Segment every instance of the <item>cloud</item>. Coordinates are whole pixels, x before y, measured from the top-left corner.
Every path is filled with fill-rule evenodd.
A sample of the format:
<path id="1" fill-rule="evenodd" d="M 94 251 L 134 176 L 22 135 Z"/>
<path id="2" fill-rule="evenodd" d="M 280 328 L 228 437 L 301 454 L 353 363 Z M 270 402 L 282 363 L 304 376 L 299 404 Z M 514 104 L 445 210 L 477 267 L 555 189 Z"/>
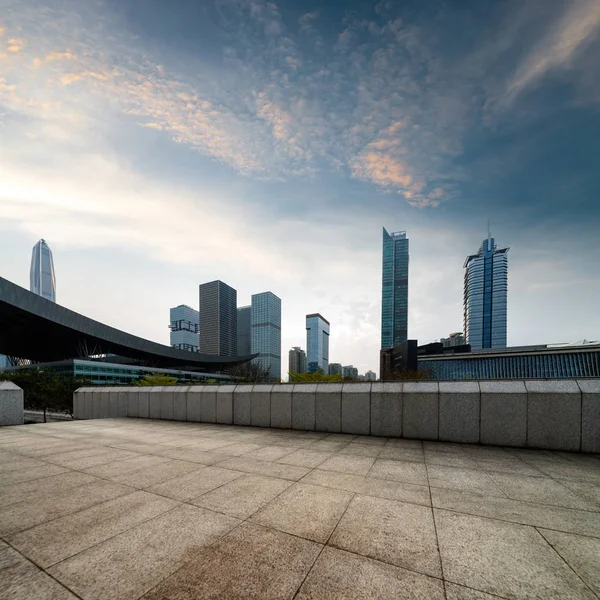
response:
<path id="1" fill-rule="evenodd" d="M 7 40 L 7 45 L 6 50 L 11 53 L 19 53 L 24 49 L 25 45 L 25 40 L 18 38 L 12 38 Z"/>

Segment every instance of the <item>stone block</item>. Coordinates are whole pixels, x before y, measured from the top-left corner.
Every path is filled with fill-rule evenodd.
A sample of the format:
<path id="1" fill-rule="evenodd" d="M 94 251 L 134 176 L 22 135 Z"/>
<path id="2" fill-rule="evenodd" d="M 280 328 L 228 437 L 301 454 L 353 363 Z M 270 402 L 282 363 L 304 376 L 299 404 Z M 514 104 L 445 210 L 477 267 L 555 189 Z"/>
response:
<path id="1" fill-rule="evenodd" d="M 102 413 L 102 405 L 101 407 L 103 397 L 105 394 L 100 387 L 94 387 L 92 395 L 93 400 L 92 403 L 92 418 L 95 419 L 105 418 L 109 416 L 108 412 L 104 416 Z"/>
<path id="2" fill-rule="evenodd" d="M 402 403 L 403 419 L 402 418 L 403 438 L 438 440 L 439 398 L 439 386 L 438 382 L 420 381 L 403 381 Z"/>
<path id="3" fill-rule="evenodd" d="M 371 435 L 377 436 L 398 437 L 402 437 L 402 400 L 403 382 L 387 382 L 385 383 L 373 383 L 371 387 Z"/>
<path id="4" fill-rule="evenodd" d="M 578 384 L 582 394 L 582 437 L 581 448 L 583 452 L 600 453 L 600 380 L 596 379 L 594 380 L 579 380 Z"/>
<path id="5" fill-rule="evenodd" d="M 154 419 L 160 419 L 161 401 L 161 386 L 152 386 L 147 388 L 149 393 L 149 418 Z"/>
<path id="6" fill-rule="evenodd" d="M 93 393 L 96 388 L 90 387 L 85 388 L 85 394 L 84 399 L 85 397 L 84 403 L 85 419 L 92 419 L 93 409 Z"/>
<path id="7" fill-rule="evenodd" d="M 117 417 L 122 418 L 127 418 L 128 414 L 129 396 L 131 388 L 120 389 L 118 396 Z"/>
<path id="8" fill-rule="evenodd" d="M 342 384 L 331 383 L 317 384 L 315 400 L 315 430 L 325 432 L 341 432 L 342 417 L 341 416 L 342 390 Z"/>
<path id="9" fill-rule="evenodd" d="M 147 387 L 141 387 L 138 393 L 138 418 L 149 418 L 149 399 L 150 395 Z"/>
<path id="10" fill-rule="evenodd" d="M 270 399 L 272 385 L 255 385 L 252 387 L 251 400 L 251 404 L 250 408 L 251 412 L 251 419 L 250 423 L 252 426 L 265 427 L 270 427 L 271 423 L 270 406 L 271 406 Z"/>
<path id="11" fill-rule="evenodd" d="M 201 395 L 201 410 L 202 422 L 212 423 L 216 423 L 216 386 L 204 386 Z"/>
<path id="12" fill-rule="evenodd" d="M 173 386 L 173 419 L 177 421 L 187 421 L 187 393 L 190 386 Z"/>
<path id="13" fill-rule="evenodd" d="M 343 385 L 342 396 L 342 432 L 351 434 L 370 435 L 371 388 L 371 383 L 349 383 Z"/>
<path id="14" fill-rule="evenodd" d="M 84 403 L 85 390 L 86 388 L 81 387 L 74 391 L 73 396 L 73 418 L 78 420 L 87 418 L 84 416 L 85 412 L 85 401 Z M 0 386 L 2 383 L 0 381 Z"/>
<path id="15" fill-rule="evenodd" d="M 0 426 L 18 425 L 22 425 L 24 421 L 24 393 L 22 389 L 12 382 L 8 381 L 0 381 Z"/>
<path id="16" fill-rule="evenodd" d="M 317 384 L 295 384 L 292 393 L 292 428 L 300 430 L 315 431 L 315 400 Z"/>
<path id="17" fill-rule="evenodd" d="M 582 393 L 575 380 L 529 380 L 525 382 L 528 394 L 528 413 L 527 446 L 534 448 L 579 451 L 581 447 L 581 407 Z"/>
<path id="18" fill-rule="evenodd" d="M 136 387 L 132 386 L 129 390 L 127 398 L 128 398 L 128 405 L 127 416 L 133 418 L 139 418 L 139 400 L 141 387 Z"/>
<path id="19" fill-rule="evenodd" d="M 293 385 L 274 385 L 271 391 L 271 428 L 291 429 L 292 425 L 292 395 Z"/>
<path id="20" fill-rule="evenodd" d="M 238 385 L 234 391 L 233 396 L 233 420 L 234 424 L 248 426 L 251 424 L 251 407 L 252 385 Z"/>
<path id="21" fill-rule="evenodd" d="M 118 387 L 103 386 L 103 387 L 96 388 L 95 393 L 100 392 L 99 411 L 99 418 L 117 418 L 118 414 L 119 398 L 119 394 L 122 388 Z"/>
<path id="22" fill-rule="evenodd" d="M 480 390 L 478 382 L 439 382 L 439 440 L 444 441 L 467 443 L 479 443 L 480 435 Z"/>
<path id="23" fill-rule="evenodd" d="M 481 397 L 480 442 L 486 444 L 505 446 L 524 447 L 526 443 L 527 425 L 527 391 L 523 381 L 479 381 Z"/>
<path id="24" fill-rule="evenodd" d="M 233 396 L 236 386 L 234 385 L 221 385 L 216 388 L 216 422 L 224 424 L 233 424 Z"/>
<path id="25" fill-rule="evenodd" d="M 188 388 L 186 396 L 186 420 L 192 422 L 201 422 L 201 408 L 202 404 L 201 399 L 201 394 L 205 386 L 195 385 Z"/>
<path id="26" fill-rule="evenodd" d="M 162 386 L 160 389 L 160 420 L 173 420 L 173 403 L 174 401 L 173 386 Z"/>

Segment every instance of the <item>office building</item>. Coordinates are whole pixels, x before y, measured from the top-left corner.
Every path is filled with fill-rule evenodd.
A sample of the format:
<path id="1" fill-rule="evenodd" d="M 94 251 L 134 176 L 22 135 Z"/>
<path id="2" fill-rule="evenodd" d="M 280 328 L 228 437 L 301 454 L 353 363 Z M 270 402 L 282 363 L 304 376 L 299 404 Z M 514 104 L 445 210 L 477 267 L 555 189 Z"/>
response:
<path id="1" fill-rule="evenodd" d="M 281 380 L 281 300 L 270 291 L 252 295 L 251 300 L 251 348 L 252 354 L 259 354 L 253 361 L 269 371 L 270 379 L 277 382 Z"/>
<path id="2" fill-rule="evenodd" d="M 441 338 L 440 341 L 445 348 L 449 347 L 453 347 L 465 345 L 467 343 L 465 338 L 462 332 L 457 332 L 449 334 L 448 338 Z"/>
<path id="3" fill-rule="evenodd" d="M 224 356 L 235 356 L 237 352 L 237 291 L 221 281 L 217 281 L 201 284 L 199 288 L 199 345 L 201 354 Z"/>
<path id="4" fill-rule="evenodd" d="M 30 271 L 30 291 L 51 301 L 56 303 L 56 283 L 52 252 L 43 238 L 33 247 Z"/>
<path id="5" fill-rule="evenodd" d="M 358 379 L 358 369 L 354 367 L 352 366 L 354 365 L 350 365 L 346 366 L 342 366 L 342 376 L 345 378 Z"/>
<path id="6" fill-rule="evenodd" d="M 251 348 L 251 305 L 237 308 L 237 354 L 240 356 L 247 356 L 252 353 Z"/>
<path id="7" fill-rule="evenodd" d="M 307 372 L 312 373 L 320 371 L 324 373 L 328 373 L 329 359 L 329 345 L 330 323 L 319 314 L 315 313 L 306 316 L 307 344 Z"/>
<path id="8" fill-rule="evenodd" d="M 329 375 L 342 375 L 342 365 L 339 363 L 330 363 L 329 366 Z"/>
<path id="9" fill-rule="evenodd" d="M 390 234 L 383 227 L 382 276 L 382 309 L 381 332 L 381 348 L 392 348 L 407 340 L 408 328 L 408 283 L 409 261 L 409 242 L 405 231 L 397 232 Z"/>
<path id="10" fill-rule="evenodd" d="M 306 352 L 299 347 L 293 347 L 289 352 L 289 365 L 288 372 L 302 373 L 306 372 Z"/>
<path id="11" fill-rule="evenodd" d="M 199 348 L 199 312 L 186 305 L 180 305 L 170 309 L 170 344 L 172 347 L 193 352 L 198 352 Z"/>
<path id="12" fill-rule="evenodd" d="M 385 381 L 400 378 L 404 378 L 416 373 L 418 369 L 418 361 L 417 356 L 418 348 L 418 344 L 417 340 L 407 340 L 392 348 L 380 349 L 380 379 Z"/>
<path id="13" fill-rule="evenodd" d="M 466 257 L 464 265 L 465 270 L 464 283 L 464 331 L 466 339 L 466 343 L 470 344 L 473 350 L 491 348 L 505 348 L 507 344 L 507 302 L 508 248 L 498 248 L 488 230 L 488 238 L 484 240 L 477 254 Z"/>
<path id="14" fill-rule="evenodd" d="M 364 375 L 366 381 L 376 381 L 377 378 L 376 373 L 370 370 L 369 370 L 365 373 L 365 377 Z"/>

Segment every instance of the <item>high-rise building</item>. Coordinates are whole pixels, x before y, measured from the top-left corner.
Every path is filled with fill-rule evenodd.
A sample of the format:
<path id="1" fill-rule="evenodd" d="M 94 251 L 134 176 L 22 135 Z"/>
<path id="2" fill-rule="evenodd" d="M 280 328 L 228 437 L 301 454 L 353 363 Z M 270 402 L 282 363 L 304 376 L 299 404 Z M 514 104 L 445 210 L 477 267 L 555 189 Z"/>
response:
<path id="1" fill-rule="evenodd" d="M 339 363 L 330 363 L 329 366 L 329 375 L 342 375 L 342 365 Z"/>
<path id="2" fill-rule="evenodd" d="M 405 231 L 390 234 L 383 227 L 382 278 L 382 310 L 381 333 L 381 348 L 392 348 L 407 340 L 408 326 L 408 282 L 409 260 L 409 242 Z"/>
<path id="3" fill-rule="evenodd" d="M 368 381 L 376 381 L 377 377 L 375 373 L 371 370 L 368 370 L 365 374 L 365 380 Z"/>
<path id="4" fill-rule="evenodd" d="M 240 356 L 247 356 L 252 353 L 251 348 L 251 305 L 237 308 L 237 354 Z"/>
<path id="5" fill-rule="evenodd" d="M 302 373 L 306 372 L 306 352 L 299 347 L 293 347 L 289 352 L 289 372 Z"/>
<path id="6" fill-rule="evenodd" d="M 329 345 L 330 323 L 319 314 L 315 313 L 306 316 L 307 344 L 307 372 L 314 373 L 320 370 L 324 373 L 328 373 L 329 359 Z"/>
<path id="7" fill-rule="evenodd" d="M 175 348 L 194 352 L 198 352 L 199 346 L 199 312 L 186 305 L 180 305 L 170 309 L 170 345 Z"/>
<path id="8" fill-rule="evenodd" d="M 356 368 L 352 365 L 342 366 L 342 375 L 344 378 L 348 378 L 357 379 L 358 377 L 358 369 Z"/>
<path id="9" fill-rule="evenodd" d="M 39 295 L 56 303 L 56 283 L 52 252 L 43 238 L 33 247 L 30 271 L 30 291 Z"/>
<path id="10" fill-rule="evenodd" d="M 441 338 L 440 341 L 444 347 L 453 347 L 465 345 L 467 343 L 465 338 L 462 332 L 449 333 L 448 338 Z"/>
<path id="11" fill-rule="evenodd" d="M 202 354 L 225 356 L 235 356 L 237 352 L 237 294 L 236 290 L 219 280 L 199 285 L 199 347 Z"/>
<path id="12" fill-rule="evenodd" d="M 488 348 L 505 348 L 507 344 L 507 302 L 508 248 L 498 248 L 488 231 L 488 238 L 484 240 L 477 254 L 468 256 L 464 264 L 465 271 L 464 282 L 464 331 L 467 342 L 473 350 Z"/>
<path id="13" fill-rule="evenodd" d="M 251 300 L 251 348 L 252 354 L 259 354 L 253 361 L 269 371 L 270 377 L 273 381 L 281 381 L 281 300 L 270 291 L 252 295 Z"/>

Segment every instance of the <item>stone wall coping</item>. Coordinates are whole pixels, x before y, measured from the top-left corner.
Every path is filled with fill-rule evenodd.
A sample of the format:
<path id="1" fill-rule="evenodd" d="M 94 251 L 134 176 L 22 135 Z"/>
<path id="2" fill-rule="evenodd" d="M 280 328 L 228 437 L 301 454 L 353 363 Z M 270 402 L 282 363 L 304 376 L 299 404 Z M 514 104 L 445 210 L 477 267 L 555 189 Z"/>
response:
<path id="1" fill-rule="evenodd" d="M 257 384 L 252 386 L 252 391 L 255 392 L 269 393 L 272 391 L 273 385 L 261 384 Z"/>
<path id="2" fill-rule="evenodd" d="M 403 393 L 421 392 L 438 393 L 439 391 L 439 383 L 430 381 L 404 381 L 403 384 Z"/>
<path id="3" fill-rule="evenodd" d="M 404 385 L 402 381 L 398 381 L 396 382 L 375 382 L 371 384 L 371 393 L 393 393 L 402 394 Z"/>
<path id="4" fill-rule="evenodd" d="M 455 381 L 450 382 L 441 381 L 439 384 L 439 393 L 458 393 L 462 394 L 467 393 L 467 394 L 480 392 L 479 384 L 478 382 L 470 381 L 461 382 Z"/>
<path id="5" fill-rule="evenodd" d="M 318 383 L 317 386 L 317 393 L 342 393 L 342 384 L 338 383 Z"/>
<path id="6" fill-rule="evenodd" d="M 501 394 L 512 393 L 519 393 L 526 394 L 527 390 L 524 381 L 480 381 L 479 384 L 480 390 L 482 394 L 503 393 Z"/>
<path id="7" fill-rule="evenodd" d="M 364 383 L 344 383 L 343 386 L 343 390 L 342 390 L 344 394 L 349 393 L 369 393 L 371 390 L 371 383 Z"/>
<path id="8" fill-rule="evenodd" d="M 600 394 L 600 380 L 577 380 L 577 383 L 582 393 L 591 394 Z"/>
<path id="9" fill-rule="evenodd" d="M 524 382 L 528 392 L 537 393 L 567 393 L 580 394 L 581 392 L 576 380 L 569 380 L 566 379 L 562 380 L 525 380 Z"/>

